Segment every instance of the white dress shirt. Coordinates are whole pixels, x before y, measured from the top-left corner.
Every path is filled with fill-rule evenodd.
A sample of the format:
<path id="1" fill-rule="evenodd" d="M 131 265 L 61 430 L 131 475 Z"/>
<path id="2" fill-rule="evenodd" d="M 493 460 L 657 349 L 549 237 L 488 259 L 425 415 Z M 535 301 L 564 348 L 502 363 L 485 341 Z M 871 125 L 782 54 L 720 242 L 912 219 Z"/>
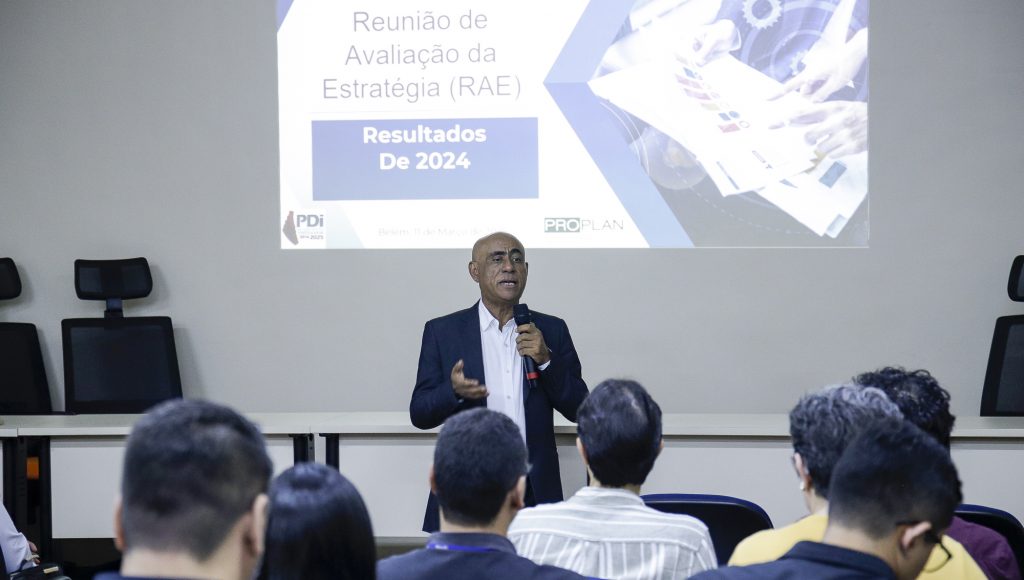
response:
<path id="1" fill-rule="evenodd" d="M 20 570 L 31 554 L 27 539 L 17 530 L 6 509 L 0 508 L 0 542 L 2 548 L 7 574 Z M 2 577 L 7 578 L 6 573 Z"/>
<path id="2" fill-rule="evenodd" d="M 515 546 L 518 554 L 537 563 L 558 566 L 586 576 L 624 580 L 681 580 L 702 571 L 715 568 L 717 562 L 707 527 L 697 519 L 684 515 L 662 513 L 644 505 L 642 498 L 627 490 L 590 487 L 584 487 L 565 502 L 546 504 L 520 511 L 512 522 L 508 536 Z"/>
<path id="3" fill-rule="evenodd" d="M 503 327 L 499 327 L 499 322 L 487 309 L 482 300 L 478 302 L 484 374 L 484 384 L 488 391 L 487 408 L 505 414 L 515 422 L 519 429 L 524 441 L 526 437 L 523 389 L 523 357 L 518 353 L 516 341 L 517 336 L 515 319 L 510 319 Z"/>

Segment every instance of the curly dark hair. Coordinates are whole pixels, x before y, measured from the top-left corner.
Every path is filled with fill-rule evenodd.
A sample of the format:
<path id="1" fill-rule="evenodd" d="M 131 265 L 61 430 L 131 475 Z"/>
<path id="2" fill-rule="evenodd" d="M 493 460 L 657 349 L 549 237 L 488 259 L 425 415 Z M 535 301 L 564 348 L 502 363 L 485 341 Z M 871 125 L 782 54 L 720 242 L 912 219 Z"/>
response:
<path id="1" fill-rule="evenodd" d="M 835 464 L 846 447 L 864 426 L 875 420 L 886 418 L 902 418 L 899 409 L 882 391 L 855 385 L 834 385 L 804 395 L 789 414 L 790 430 L 793 448 L 803 459 L 815 491 L 823 498 L 829 498 L 829 484 Z"/>
<path id="2" fill-rule="evenodd" d="M 950 411 L 950 395 L 927 370 L 922 369 L 909 371 L 901 367 L 885 367 L 873 372 L 862 373 L 852 380 L 857 384 L 879 388 L 899 407 L 905 418 L 932 436 L 948 449 L 950 445 L 950 438 L 956 418 Z"/>

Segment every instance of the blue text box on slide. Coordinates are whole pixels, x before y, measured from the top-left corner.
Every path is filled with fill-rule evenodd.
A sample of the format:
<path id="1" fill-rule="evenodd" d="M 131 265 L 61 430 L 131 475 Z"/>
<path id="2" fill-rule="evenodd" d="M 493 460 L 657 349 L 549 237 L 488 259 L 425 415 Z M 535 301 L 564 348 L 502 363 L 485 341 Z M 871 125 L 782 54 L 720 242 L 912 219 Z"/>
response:
<path id="1" fill-rule="evenodd" d="M 488 118 L 482 119 L 332 120 L 312 122 L 313 174 L 313 201 L 344 200 L 515 199 L 537 198 L 539 194 L 537 118 Z M 403 169 L 397 160 L 404 157 L 408 165 Z"/>

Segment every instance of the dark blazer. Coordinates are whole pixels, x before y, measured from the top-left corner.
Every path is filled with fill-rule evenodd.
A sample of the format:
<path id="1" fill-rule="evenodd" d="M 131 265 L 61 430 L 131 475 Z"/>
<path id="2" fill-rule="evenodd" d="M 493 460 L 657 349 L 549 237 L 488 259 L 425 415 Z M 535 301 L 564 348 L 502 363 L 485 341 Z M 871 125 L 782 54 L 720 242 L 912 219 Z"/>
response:
<path id="1" fill-rule="evenodd" d="M 459 533 L 451 534 L 439 533 L 432 535 L 427 548 L 388 558 L 378 562 L 377 571 L 378 580 L 421 580 L 434 579 L 457 580 L 500 579 L 521 580 L 583 580 L 582 576 L 564 569 L 538 564 L 517 555 L 511 542 L 503 536 L 481 533 Z"/>
<path id="2" fill-rule="evenodd" d="M 575 421 L 578 408 L 589 392 L 581 376 L 581 364 L 565 322 L 559 318 L 534 311 L 533 319 L 551 353 L 551 364 L 542 372 L 535 388 L 523 384 L 526 440 L 531 470 L 527 476 L 534 503 L 550 503 L 563 500 L 553 425 L 553 408 L 571 421 Z M 429 429 L 439 426 L 450 416 L 462 410 L 486 405 L 486 400 L 460 400 L 455 395 L 450 378 L 452 368 L 459 359 L 464 360 L 464 375 L 485 383 L 478 305 L 428 321 L 424 329 L 416 383 L 410 403 L 410 413 L 412 424 L 421 429 Z M 424 531 L 432 532 L 438 529 L 437 506 L 431 494 L 424 521 Z"/>

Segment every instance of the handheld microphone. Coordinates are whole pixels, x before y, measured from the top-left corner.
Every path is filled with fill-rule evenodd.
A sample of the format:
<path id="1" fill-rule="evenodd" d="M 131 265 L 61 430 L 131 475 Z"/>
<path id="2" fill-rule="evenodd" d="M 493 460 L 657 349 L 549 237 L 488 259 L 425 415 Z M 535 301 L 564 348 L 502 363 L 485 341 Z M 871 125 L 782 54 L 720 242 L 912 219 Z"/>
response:
<path id="1" fill-rule="evenodd" d="M 524 356 L 524 373 L 531 388 L 538 386 L 536 382 L 539 378 L 539 374 L 536 363 L 530 356 Z M 532 315 L 526 303 L 520 303 L 513 306 L 513 316 L 517 325 L 529 324 L 532 323 Z"/>

